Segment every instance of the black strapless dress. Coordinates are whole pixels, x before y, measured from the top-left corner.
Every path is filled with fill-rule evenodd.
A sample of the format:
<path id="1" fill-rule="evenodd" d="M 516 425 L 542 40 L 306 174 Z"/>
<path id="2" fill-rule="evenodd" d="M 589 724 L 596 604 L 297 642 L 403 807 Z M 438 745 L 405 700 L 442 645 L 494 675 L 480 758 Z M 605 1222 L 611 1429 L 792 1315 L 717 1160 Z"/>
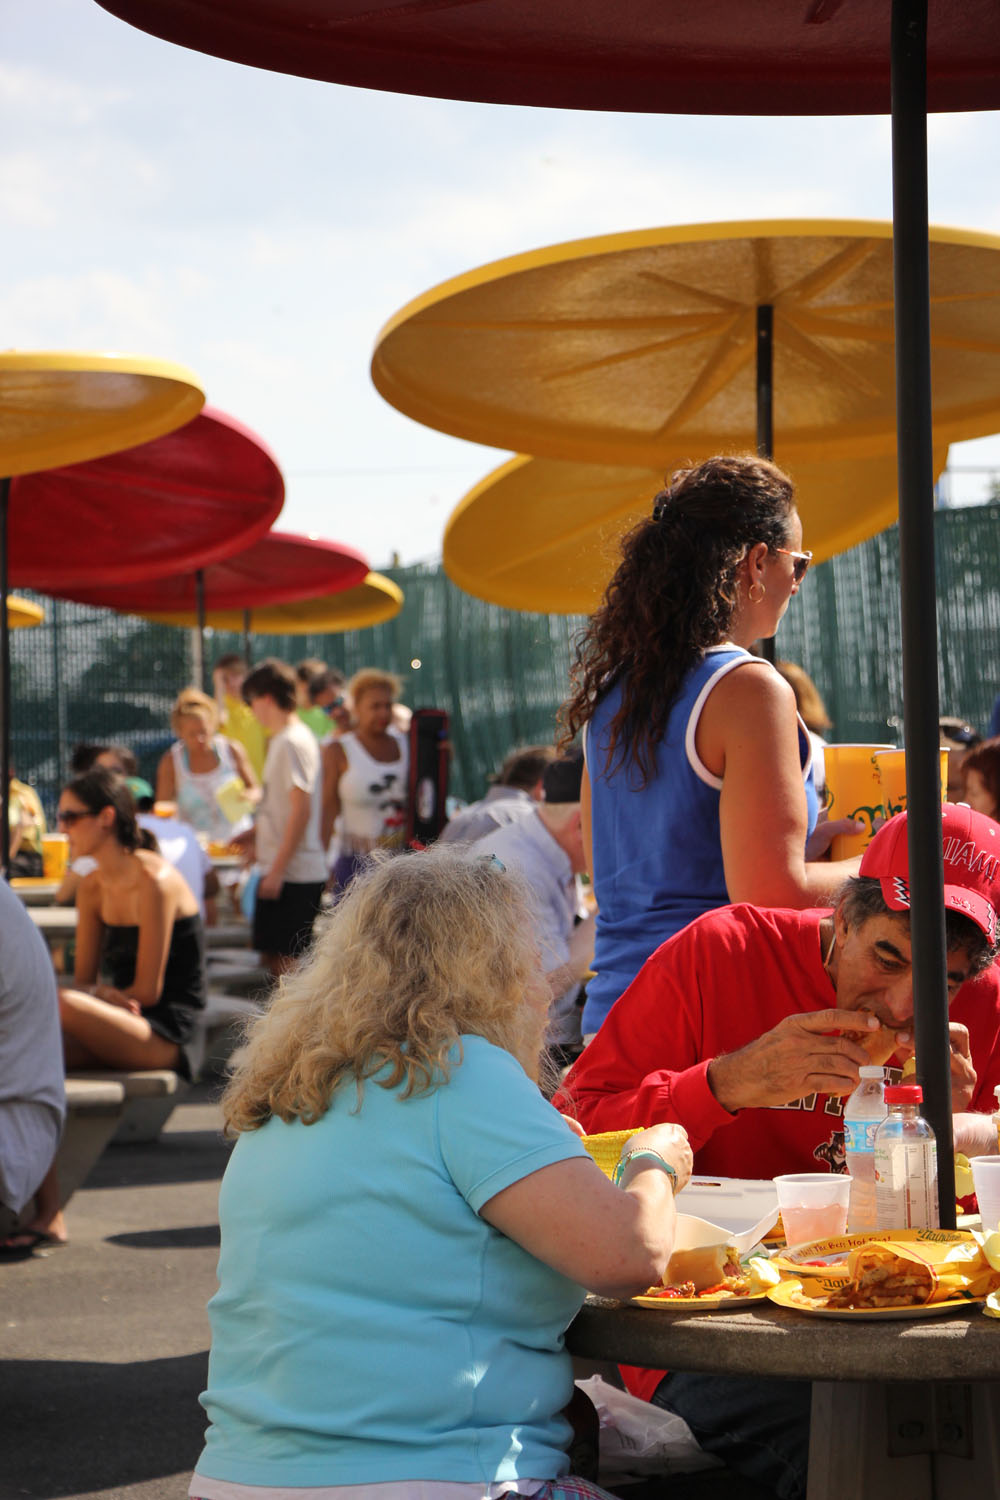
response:
<path id="1" fill-rule="evenodd" d="M 204 1008 L 206 999 L 204 952 L 204 933 L 200 916 L 194 915 L 176 918 L 173 927 L 161 994 L 155 1005 L 144 1008 L 143 1013 L 155 1033 L 183 1048 L 193 1033 L 195 1012 Z M 110 982 L 116 989 L 127 990 L 134 981 L 139 935 L 138 926 L 109 926 L 105 925 L 102 958 Z"/>

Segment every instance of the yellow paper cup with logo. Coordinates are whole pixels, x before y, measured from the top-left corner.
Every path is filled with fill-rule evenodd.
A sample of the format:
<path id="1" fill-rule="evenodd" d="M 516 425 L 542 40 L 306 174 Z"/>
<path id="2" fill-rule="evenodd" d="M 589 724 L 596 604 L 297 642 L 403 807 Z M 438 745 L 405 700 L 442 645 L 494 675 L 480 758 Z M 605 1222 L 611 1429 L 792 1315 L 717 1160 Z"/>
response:
<path id="1" fill-rule="evenodd" d="M 827 790 L 827 813 L 831 820 L 848 818 L 864 823 L 863 831 L 855 834 L 839 835 L 832 841 L 831 854 L 834 860 L 849 858 L 862 853 L 872 838 L 876 823 L 884 816 L 881 784 L 875 759 L 876 753 L 892 747 L 873 744 L 831 744 L 824 747 L 824 759 Z"/>
<path id="2" fill-rule="evenodd" d="M 907 804 L 906 785 L 905 750 L 901 749 L 876 751 L 875 759 L 882 791 L 884 815 L 887 819 L 906 809 Z M 942 803 L 946 798 L 949 766 L 948 762 L 949 750 L 943 747 L 940 752 L 940 767 Z"/>
<path id="3" fill-rule="evenodd" d="M 54 881 L 61 881 L 66 871 L 68 860 L 68 837 L 61 833 L 43 834 L 42 841 L 43 878 Z"/>

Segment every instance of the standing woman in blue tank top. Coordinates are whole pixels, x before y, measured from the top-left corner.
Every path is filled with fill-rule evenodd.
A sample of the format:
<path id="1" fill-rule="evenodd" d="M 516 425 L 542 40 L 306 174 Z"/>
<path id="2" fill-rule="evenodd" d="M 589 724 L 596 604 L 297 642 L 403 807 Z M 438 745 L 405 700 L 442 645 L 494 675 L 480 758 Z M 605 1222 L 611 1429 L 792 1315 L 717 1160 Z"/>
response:
<path id="1" fill-rule="evenodd" d="M 703 913 L 731 902 L 794 909 L 826 904 L 842 881 L 857 871 L 858 861 L 816 862 L 805 850 L 818 818 L 809 735 L 797 714 L 792 690 L 772 666 L 749 651 L 755 641 L 773 636 L 808 567 L 791 479 L 769 461 L 749 457 L 716 457 L 677 474 L 654 501 L 653 512 L 623 539 L 621 561 L 582 640 L 563 717 L 569 737 L 583 729 L 586 761 L 583 789 L 584 829 L 598 909 L 595 962 L 582 1024 L 592 1034 L 655 947 Z M 852 825 L 825 824 L 829 836 Z"/>

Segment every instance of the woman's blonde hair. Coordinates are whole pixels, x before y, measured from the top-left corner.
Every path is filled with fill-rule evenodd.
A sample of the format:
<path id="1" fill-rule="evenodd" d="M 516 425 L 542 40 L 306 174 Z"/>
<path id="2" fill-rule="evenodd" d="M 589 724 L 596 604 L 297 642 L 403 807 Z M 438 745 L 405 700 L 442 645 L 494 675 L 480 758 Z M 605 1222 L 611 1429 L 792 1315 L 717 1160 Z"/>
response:
<path id="1" fill-rule="evenodd" d="M 180 734 L 180 720 L 185 717 L 194 716 L 202 718 L 211 734 L 217 731 L 220 722 L 218 709 L 214 700 L 194 686 L 183 689 L 179 694 L 171 710 L 170 725 L 174 733 Z"/>
<path id="2" fill-rule="evenodd" d="M 273 1117 L 313 1124 L 331 1107 L 339 1084 L 354 1079 L 360 1105 L 363 1082 L 390 1065 L 377 1084 L 388 1089 L 403 1085 L 402 1096 L 429 1091 L 448 1078 L 448 1053 L 463 1033 L 478 1035 L 513 1054 L 532 1078 L 537 1079 L 550 991 L 541 970 L 527 888 L 496 862 L 437 847 L 431 851 L 375 859 L 370 869 L 357 877 L 323 925 L 306 961 L 283 980 L 269 1009 L 251 1024 L 247 1048 L 221 1100 L 228 1132 L 254 1131 Z"/>
<path id="3" fill-rule="evenodd" d="M 355 673 L 348 683 L 348 691 L 352 700 L 356 703 L 360 696 L 367 692 L 377 689 L 388 691 L 394 700 L 398 698 L 402 689 L 402 680 L 396 675 L 384 670 L 375 668 L 364 668 Z"/>

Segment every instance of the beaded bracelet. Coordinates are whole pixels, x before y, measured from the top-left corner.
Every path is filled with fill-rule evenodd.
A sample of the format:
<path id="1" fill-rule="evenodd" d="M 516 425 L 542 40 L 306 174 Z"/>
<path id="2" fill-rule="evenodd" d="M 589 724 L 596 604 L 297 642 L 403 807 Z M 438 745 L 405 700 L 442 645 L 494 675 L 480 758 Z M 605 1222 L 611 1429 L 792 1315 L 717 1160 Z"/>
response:
<path id="1" fill-rule="evenodd" d="M 621 1157 L 615 1167 L 612 1180 L 616 1186 L 620 1186 L 627 1165 L 633 1160 L 645 1158 L 656 1162 L 660 1168 L 666 1172 L 670 1178 L 672 1191 L 675 1196 L 678 1190 L 678 1179 L 676 1170 L 660 1153 L 648 1148 L 638 1148 L 627 1152 Z"/>

